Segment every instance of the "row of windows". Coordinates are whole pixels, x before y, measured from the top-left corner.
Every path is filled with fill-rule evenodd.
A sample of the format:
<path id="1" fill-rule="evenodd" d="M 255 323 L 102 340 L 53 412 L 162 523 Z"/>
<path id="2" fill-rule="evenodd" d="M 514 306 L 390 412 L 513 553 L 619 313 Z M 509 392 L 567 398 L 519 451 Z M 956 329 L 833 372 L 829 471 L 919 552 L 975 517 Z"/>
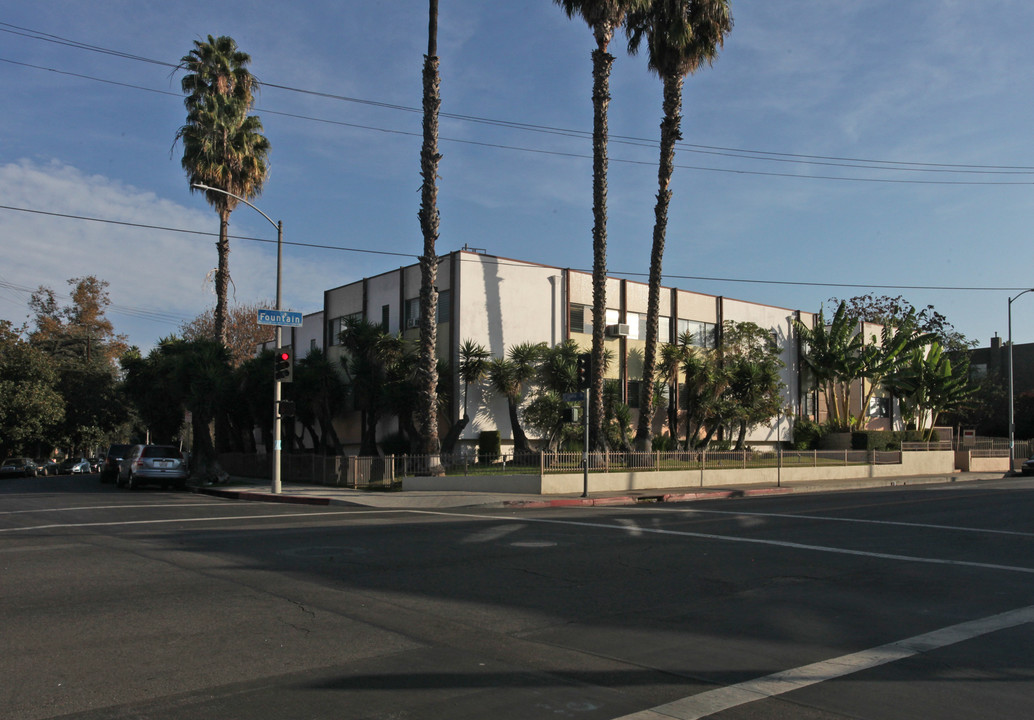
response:
<path id="1" fill-rule="evenodd" d="M 679 318 L 676 325 L 676 337 L 692 347 L 711 348 L 716 347 L 716 324 L 683 319 Z M 592 307 L 587 305 L 571 304 L 570 309 L 570 328 L 572 333 L 592 334 Z M 635 340 L 646 340 L 646 313 L 626 312 L 626 322 L 628 329 L 628 338 Z M 658 325 L 658 342 L 663 343 L 671 342 L 671 325 L 669 317 L 660 315 Z M 620 312 L 614 309 L 606 309 L 605 324 L 609 326 L 619 324 Z"/>
<path id="2" fill-rule="evenodd" d="M 339 335 L 345 328 L 350 320 L 360 320 L 364 317 L 361 311 L 334 318 L 329 321 L 328 326 L 331 346 L 340 344 Z M 405 300 L 403 319 L 403 331 L 418 327 L 420 313 L 420 304 L 419 297 Z M 438 323 L 448 322 L 451 315 L 451 290 L 441 290 L 438 295 L 437 316 Z M 387 333 L 390 322 L 390 305 L 383 305 L 381 309 L 380 327 Z"/>

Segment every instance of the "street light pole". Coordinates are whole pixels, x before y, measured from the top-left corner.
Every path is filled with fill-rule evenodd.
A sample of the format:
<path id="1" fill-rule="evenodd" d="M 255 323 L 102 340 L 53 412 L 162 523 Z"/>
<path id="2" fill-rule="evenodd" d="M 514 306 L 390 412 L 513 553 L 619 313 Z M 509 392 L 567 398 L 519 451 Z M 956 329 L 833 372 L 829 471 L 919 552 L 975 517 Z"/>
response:
<path id="1" fill-rule="evenodd" d="M 281 491 L 281 436 L 282 432 L 281 427 L 280 405 L 281 397 L 281 384 L 274 376 L 273 415 L 273 450 L 271 492 L 278 495 Z M 282 309 L 281 275 L 283 230 L 282 221 L 274 221 L 264 212 L 244 198 L 228 191 L 198 183 L 192 183 L 191 187 L 207 191 L 217 192 L 234 198 L 250 207 L 261 215 L 277 229 L 276 305 L 276 309 L 279 313 Z M 277 349 L 282 346 L 282 327 L 277 324 L 275 332 L 275 340 Z"/>
<path id="2" fill-rule="evenodd" d="M 1034 287 L 1023 291 L 1008 300 L 1008 360 L 1009 364 L 1008 381 L 1008 389 L 1009 405 L 1008 409 L 1010 473 L 1014 472 L 1015 462 L 1015 452 L 1014 389 L 1013 346 L 1012 335 L 1011 306 L 1014 301 L 1026 293 L 1034 291 Z"/>

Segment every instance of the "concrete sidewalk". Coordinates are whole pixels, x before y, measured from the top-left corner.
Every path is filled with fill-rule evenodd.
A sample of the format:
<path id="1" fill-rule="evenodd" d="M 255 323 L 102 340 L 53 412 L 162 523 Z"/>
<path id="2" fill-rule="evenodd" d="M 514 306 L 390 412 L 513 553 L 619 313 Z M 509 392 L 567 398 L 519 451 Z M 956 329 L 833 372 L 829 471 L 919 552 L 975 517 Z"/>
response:
<path id="1" fill-rule="evenodd" d="M 425 509 L 478 507 L 511 509 L 586 506 L 616 506 L 655 503 L 737 498 L 808 492 L 830 492 L 856 489 L 1003 479 L 1010 476 L 999 473 L 957 472 L 951 475 L 911 476 L 812 481 L 776 484 L 748 484 L 723 487 L 684 487 L 655 490 L 608 493 L 589 493 L 588 498 L 577 495 L 532 495 L 451 491 L 392 491 L 355 489 L 311 484 L 284 483 L 280 494 L 271 493 L 270 482 L 233 477 L 227 485 L 192 487 L 193 492 L 225 498 L 255 501 L 317 505 L 337 505 L 386 509 Z"/>

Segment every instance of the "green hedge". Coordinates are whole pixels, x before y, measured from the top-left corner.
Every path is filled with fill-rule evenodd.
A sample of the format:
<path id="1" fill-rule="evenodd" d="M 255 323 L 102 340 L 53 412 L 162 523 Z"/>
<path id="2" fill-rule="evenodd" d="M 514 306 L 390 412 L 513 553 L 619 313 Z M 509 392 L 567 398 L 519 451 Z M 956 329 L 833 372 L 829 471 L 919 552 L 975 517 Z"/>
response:
<path id="1" fill-rule="evenodd" d="M 922 442 L 922 433 L 914 430 L 907 431 L 856 431 L 852 433 L 852 448 L 856 450 L 867 450 L 886 451 L 899 450 L 903 442 Z"/>

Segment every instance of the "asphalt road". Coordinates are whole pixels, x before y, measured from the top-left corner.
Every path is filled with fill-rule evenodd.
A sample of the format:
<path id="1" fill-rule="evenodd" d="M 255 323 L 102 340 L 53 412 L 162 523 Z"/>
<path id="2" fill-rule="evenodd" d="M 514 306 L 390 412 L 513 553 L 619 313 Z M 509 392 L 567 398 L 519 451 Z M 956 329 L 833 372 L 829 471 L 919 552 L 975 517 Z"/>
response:
<path id="1" fill-rule="evenodd" d="M 174 492 L 117 490 L 89 475 L 0 482 L 0 717 L 25 720 L 40 718 L 243 719 L 343 718 L 489 720 L 556 718 L 663 720 L 706 717 L 803 719 L 1030 718 L 1034 694 L 1034 482 L 1017 480 L 622 508 L 416 511 L 249 503 Z"/>

